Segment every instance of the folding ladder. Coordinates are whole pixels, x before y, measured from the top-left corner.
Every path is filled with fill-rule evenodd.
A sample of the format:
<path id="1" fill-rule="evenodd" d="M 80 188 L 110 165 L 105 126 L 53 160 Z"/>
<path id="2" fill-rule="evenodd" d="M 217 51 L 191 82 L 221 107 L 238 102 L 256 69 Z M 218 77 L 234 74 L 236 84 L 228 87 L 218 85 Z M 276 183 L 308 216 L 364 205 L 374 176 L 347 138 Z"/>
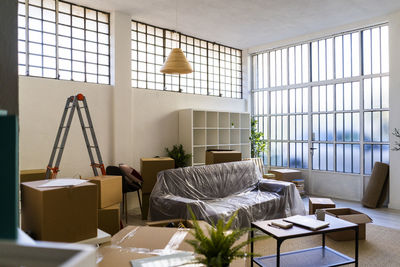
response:
<path id="1" fill-rule="evenodd" d="M 97 168 L 100 168 L 102 175 L 106 175 L 106 172 L 103 163 L 97 140 L 90 115 L 85 96 L 78 94 L 78 95 L 69 97 L 66 102 L 65 108 L 62 117 L 53 148 L 47 168 L 46 175 L 46 179 L 52 178 L 50 179 L 56 178 L 57 174 L 59 171 L 59 166 L 62 156 L 75 110 L 77 111 L 90 160 L 91 166 L 93 170 L 95 176 L 98 176 Z M 93 156 L 93 149 L 94 147 L 99 163 L 95 163 Z M 91 145 L 88 136 L 87 129 L 89 129 L 92 137 L 93 145 Z M 88 125 L 86 127 L 84 120 L 83 115 L 85 113 Z M 84 113 L 80 112 L 82 108 L 86 111 Z M 57 157 L 53 168 L 53 163 L 55 157 Z M 60 145 L 60 138 L 63 131 L 63 134 Z M 66 124 L 64 125 L 67 115 L 68 117 Z M 81 107 L 79 104 L 79 101 L 83 103 Z"/>

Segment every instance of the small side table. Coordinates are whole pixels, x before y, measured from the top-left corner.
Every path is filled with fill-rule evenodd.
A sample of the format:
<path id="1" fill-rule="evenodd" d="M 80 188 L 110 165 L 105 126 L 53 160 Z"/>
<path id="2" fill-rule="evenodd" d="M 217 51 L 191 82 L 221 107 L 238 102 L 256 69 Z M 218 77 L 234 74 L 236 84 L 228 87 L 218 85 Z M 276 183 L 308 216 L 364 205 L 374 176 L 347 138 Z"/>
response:
<path id="1" fill-rule="evenodd" d="M 314 214 L 317 209 L 331 208 L 335 208 L 336 206 L 334 202 L 329 198 L 318 198 L 310 197 L 309 200 L 309 213 L 310 215 Z"/>

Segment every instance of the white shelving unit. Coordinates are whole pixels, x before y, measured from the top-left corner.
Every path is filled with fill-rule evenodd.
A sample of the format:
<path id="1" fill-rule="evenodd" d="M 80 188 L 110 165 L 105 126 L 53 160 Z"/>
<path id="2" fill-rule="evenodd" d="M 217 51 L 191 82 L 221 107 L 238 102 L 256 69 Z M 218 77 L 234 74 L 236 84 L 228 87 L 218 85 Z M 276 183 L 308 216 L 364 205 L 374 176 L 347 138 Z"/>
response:
<path id="1" fill-rule="evenodd" d="M 250 158 L 250 145 L 249 141 L 250 131 L 250 113 L 227 112 L 211 111 L 187 109 L 179 111 L 179 143 L 183 144 L 186 153 L 192 154 L 192 165 L 201 165 L 205 164 L 205 152 L 209 149 L 230 149 L 242 152 L 242 158 Z"/>

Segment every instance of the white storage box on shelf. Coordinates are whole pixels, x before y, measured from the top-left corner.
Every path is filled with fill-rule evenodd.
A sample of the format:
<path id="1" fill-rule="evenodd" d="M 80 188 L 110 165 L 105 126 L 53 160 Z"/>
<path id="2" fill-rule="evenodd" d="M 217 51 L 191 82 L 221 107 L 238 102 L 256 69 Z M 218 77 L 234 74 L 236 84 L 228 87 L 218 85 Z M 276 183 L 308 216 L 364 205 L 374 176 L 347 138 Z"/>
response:
<path id="1" fill-rule="evenodd" d="M 240 151 L 242 154 L 242 158 L 250 158 L 250 143 L 249 139 L 250 133 L 250 113 L 227 112 L 211 111 L 186 109 L 179 111 L 179 143 L 183 144 L 186 153 L 192 154 L 191 165 L 204 165 L 206 151 L 210 149 L 223 149 Z"/>

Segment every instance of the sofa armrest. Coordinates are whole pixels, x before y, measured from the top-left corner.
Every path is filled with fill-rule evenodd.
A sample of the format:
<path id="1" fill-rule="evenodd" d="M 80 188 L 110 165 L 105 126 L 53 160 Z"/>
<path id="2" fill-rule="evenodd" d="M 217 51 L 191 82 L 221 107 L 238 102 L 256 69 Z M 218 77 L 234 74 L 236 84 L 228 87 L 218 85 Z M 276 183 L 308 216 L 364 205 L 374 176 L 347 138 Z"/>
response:
<path id="1" fill-rule="evenodd" d="M 262 179 L 264 180 L 260 180 L 258 184 L 258 187 L 260 191 L 272 192 L 279 193 L 283 193 L 283 191 L 292 185 L 293 187 L 294 185 L 295 184 L 288 182 L 281 181 L 266 179 Z"/>

